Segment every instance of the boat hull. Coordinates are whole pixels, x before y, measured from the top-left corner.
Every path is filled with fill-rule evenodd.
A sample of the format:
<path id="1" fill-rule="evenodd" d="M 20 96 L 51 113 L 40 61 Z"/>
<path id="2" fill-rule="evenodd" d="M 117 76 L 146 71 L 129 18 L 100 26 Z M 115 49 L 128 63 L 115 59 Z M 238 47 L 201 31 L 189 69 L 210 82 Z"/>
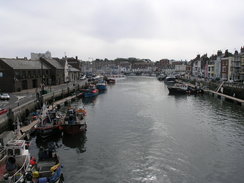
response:
<path id="1" fill-rule="evenodd" d="M 187 92 L 188 91 L 180 88 L 168 88 L 169 92 L 169 94 L 186 94 Z"/>
<path id="2" fill-rule="evenodd" d="M 86 98 L 90 97 L 94 97 L 98 95 L 98 93 L 87 92 L 85 93 L 84 94 L 85 99 Z"/>
<path id="3" fill-rule="evenodd" d="M 55 126 L 51 127 L 47 128 L 49 127 L 37 127 L 36 130 L 36 136 L 39 138 L 45 139 L 54 136 L 52 135 L 57 135 L 61 133 L 60 128 L 59 126 Z"/>
<path id="4" fill-rule="evenodd" d="M 96 87 L 99 91 L 103 91 L 107 89 L 107 86 L 105 85 L 96 85 Z"/>

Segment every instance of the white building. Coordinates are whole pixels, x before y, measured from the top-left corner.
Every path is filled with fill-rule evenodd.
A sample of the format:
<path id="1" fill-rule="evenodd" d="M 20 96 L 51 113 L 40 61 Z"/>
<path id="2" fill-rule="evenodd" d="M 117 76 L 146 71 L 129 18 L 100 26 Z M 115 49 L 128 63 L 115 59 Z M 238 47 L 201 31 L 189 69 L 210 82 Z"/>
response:
<path id="1" fill-rule="evenodd" d="M 184 64 L 180 64 L 182 65 L 175 65 L 175 72 L 182 74 L 185 74 L 186 72 L 186 65 Z"/>
<path id="2" fill-rule="evenodd" d="M 192 72 L 193 76 L 198 77 L 196 76 L 201 76 L 202 75 L 201 68 L 201 60 L 199 59 L 195 61 L 194 60 L 193 65 Z"/>
<path id="3" fill-rule="evenodd" d="M 42 58 L 51 59 L 52 57 L 51 56 L 51 52 L 49 51 L 44 52 L 46 53 L 31 53 L 31 60 L 39 60 L 42 56 Z"/>

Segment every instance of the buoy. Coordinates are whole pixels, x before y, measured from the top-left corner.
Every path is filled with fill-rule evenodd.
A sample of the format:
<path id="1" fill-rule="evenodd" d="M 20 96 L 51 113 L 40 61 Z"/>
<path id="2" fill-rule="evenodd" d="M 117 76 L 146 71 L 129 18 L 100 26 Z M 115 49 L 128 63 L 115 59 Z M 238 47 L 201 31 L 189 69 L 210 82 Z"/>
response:
<path id="1" fill-rule="evenodd" d="M 32 174 L 34 178 L 38 178 L 39 176 L 39 172 L 38 171 L 34 171 Z"/>

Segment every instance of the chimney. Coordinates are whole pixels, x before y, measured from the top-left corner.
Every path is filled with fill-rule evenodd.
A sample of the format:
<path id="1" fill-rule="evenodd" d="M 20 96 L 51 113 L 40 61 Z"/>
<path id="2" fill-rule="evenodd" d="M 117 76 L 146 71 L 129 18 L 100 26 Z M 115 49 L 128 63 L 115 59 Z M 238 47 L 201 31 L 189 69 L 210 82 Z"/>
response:
<path id="1" fill-rule="evenodd" d="M 76 56 L 75 59 L 78 60 L 78 56 Z"/>
<path id="2" fill-rule="evenodd" d="M 240 53 L 244 53 L 244 46 L 242 47 L 241 48 Z"/>
<path id="3" fill-rule="evenodd" d="M 222 51 L 220 50 L 217 51 L 217 56 L 222 56 Z"/>

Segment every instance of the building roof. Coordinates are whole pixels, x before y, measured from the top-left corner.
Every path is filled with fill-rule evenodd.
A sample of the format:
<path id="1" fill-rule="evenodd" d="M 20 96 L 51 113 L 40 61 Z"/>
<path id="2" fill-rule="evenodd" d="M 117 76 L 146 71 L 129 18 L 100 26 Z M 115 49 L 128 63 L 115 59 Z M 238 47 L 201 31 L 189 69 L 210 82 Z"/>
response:
<path id="1" fill-rule="evenodd" d="M 11 68 L 16 69 L 28 70 L 29 69 L 49 69 L 49 67 L 43 63 L 42 65 L 41 61 L 37 60 L 31 60 L 17 59 L 13 59 L 1 58 L 0 60 L 1 60 L 6 64 L 10 66 Z"/>
<path id="2" fill-rule="evenodd" d="M 70 65 L 68 65 L 69 67 L 69 71 L 74 72 L 79 72 L 81 71 L 75 68 Z"/>
<path id="3" fill-rule="evenodd" d="M 57 69 L 64 69 L 64 65 L 63 67 L 62 64 L 58 61 L 54 59 L 50 59 L 42 58 L 50 64 Z"/>

